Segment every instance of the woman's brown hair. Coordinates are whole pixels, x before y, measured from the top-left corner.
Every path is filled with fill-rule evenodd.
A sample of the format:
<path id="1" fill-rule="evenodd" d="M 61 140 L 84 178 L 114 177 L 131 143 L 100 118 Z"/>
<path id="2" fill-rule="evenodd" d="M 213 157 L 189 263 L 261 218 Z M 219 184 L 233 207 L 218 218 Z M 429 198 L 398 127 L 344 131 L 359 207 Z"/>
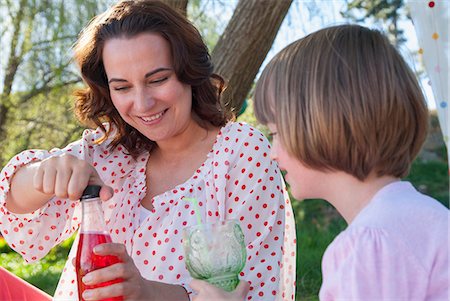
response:
<path id="1" fill-rule="evenodd" d="M 102 14 L 96 16 L 82 32 L 74 47 L 74 58 L 79 67 L 84 81 L 88 87 L 75 92 L 76 99 L 75 112 L 79 120 L 83 123 L 99 127 L 106 133 L 101 141 L 105 140 L 114 132 L 114 136 L 109 146 L 113 149 L 119 145 L 123 145 L 134 158 L 144 151 L 150 151 L 155 146 L 155 142 L 151 141 L 123 120 L 114 106 L 111 100 L 107 78 L 103 64 L 102 55 L 104 45 L 107 40 L 119 37 L 133 37 L 141 33 L 150 32 L 159 34 L 168 41 L 171 47 L 175 73 L 178 79 L 183 83 L 190 85 L 192 89 L 192 109 L 195 120 L 203 127 L 225 125 L 233 116 L 223 108 L 220 101 L 220 97 L 225 87 L 224 80 L 218 75 L 213 73 L 213 67 L 208 50 L 197 29 L 183 16 L 165 4 L 158 1 L 146 0 L 130 1 L 126 0 L 118 3 Z M 108 122 L 114 126 L 105 128 L 102 122 Z"/>
<path id="2" fill-rule="evenodd" d="M 276 124 L 282 144 L 290 154 L 307 166 L 319 170 L 334 170 L 343 171 L 361 180 L 366 179 L 373 171 L 377 176 L 390 175 L 396 177 L 404 177 L 409 171 L 411 163 L 418 153 L 426 137 L 428 122 L 428 111 L 423 94 L 414 74 L 398 52 L 380 32 L 356 25 L 342 25 L 323 29 L 309 35 L 289 45 L 273 58 L 263 72 L 257 84 L 255 95 L 255 114 L 263 124 L 272 123 Z"/>

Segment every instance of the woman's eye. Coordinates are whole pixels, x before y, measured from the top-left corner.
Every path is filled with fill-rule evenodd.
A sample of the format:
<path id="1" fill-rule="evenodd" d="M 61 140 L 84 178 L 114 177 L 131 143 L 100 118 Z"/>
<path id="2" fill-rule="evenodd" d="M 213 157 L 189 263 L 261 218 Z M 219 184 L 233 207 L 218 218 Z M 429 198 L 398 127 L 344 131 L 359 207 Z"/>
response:
<path id="1" fill-rule="evenodd" d="M 114 87 L 113 89 L 116 91 L 123 91 L 129 88 L 127 87 Z"/>
<path id="2" fill-rule="evenodd" d="M 151 84 L 164 82 L 164 81 L 168 79 L 168 77 L 163 77 L 165 78 L 162 78 L 150 81 L 149 83 Z"/>

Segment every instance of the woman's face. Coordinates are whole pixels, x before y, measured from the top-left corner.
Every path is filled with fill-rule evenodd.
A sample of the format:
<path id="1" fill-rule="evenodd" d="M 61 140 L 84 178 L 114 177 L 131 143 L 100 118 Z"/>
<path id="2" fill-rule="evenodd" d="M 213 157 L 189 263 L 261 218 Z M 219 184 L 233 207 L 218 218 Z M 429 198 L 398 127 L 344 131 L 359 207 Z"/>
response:
<path id="1" fill-rule="evenodd" d="M 284 178 L 290 185 L 291 193 L 295 198 L 299 200 L 311 198 L 321 198 L 323 193 L 322 181 L 324 173 L 306 166 L 299 160 L 288 153 L 285 147 L 282 143 L 278 134 L 276 125 L 270 122 L 268 125 L 273 137 L 271 151 L 271 159 L 277 161 L 280 169 L 285 172 Z"/>
<path id="2" fill-rule="evenodd" d="M 174 71 L 170 45 L 167 40 L 155 33 L 145 33 L 132 37 L 123 37 L 106 40 L 103 51 L 103 61 L 108 81 L 112 102 L 125 122 L 132 126 L 149 139 L 156 142 L 172 138 L 182 133 L 193 120 L 191 116 L 192 95 L 190 86 L 179 81 Z"/>

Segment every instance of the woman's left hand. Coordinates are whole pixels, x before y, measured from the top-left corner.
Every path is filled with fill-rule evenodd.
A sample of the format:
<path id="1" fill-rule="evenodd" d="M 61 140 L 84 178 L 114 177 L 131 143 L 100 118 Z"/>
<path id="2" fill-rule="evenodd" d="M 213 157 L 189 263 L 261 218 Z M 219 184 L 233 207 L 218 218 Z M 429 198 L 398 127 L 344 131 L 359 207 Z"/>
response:
<path id="1" fill-rule="evenodd" d="M 207 301 L 211 300 L 218 301 L 244 301 L 247 294 L 249 290 L 249 284 L 247 281 L 241 280 L 239 284 L 233 292 L 227 292 L 208 283 L 204 281 L 193 279 L 190 284 L 191 288 L 197 292 L 197 295 L 193 297 L 193 301 Z"/>
<path id="2" fill-rule="evenodd" d="M 145 281 L 132 259 L 128 254 L 124 245 L 117 243 L 104 243 L 106 244 L 97 245 L 94 249 L 94 253 L 98 255 L 110 255 L 117 256 L 122 262 L 100 269 L 91 272 L 85 275 L 82 280 L 87 285 L 94 285 L 105 282 L 115 280 L 121 278 L 121 282 L 98 288 L 86 290 L 83 294 L 83 298 L 86 300 L 101 300 L 107 298 L 122 296 L 124 300 L 131 301 L 144 299 L 144 286 Z"/>

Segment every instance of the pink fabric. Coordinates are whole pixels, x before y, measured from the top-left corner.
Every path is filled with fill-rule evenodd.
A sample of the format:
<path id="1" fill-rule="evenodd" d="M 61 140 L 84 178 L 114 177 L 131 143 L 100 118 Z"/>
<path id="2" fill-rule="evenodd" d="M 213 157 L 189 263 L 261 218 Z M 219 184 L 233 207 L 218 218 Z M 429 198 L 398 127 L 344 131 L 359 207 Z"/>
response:
<path id="1" fill-rule="evenodd" d="M 336 237 L 325 253 L 322 261 L 323 281 L 319 296 L 322 301 L 341 300 L 380 300 L 405 301 L 424 300 L 449 301 L 449 255 L 449 210 L 435 200 L 416 191 L 409 182 L 396 182 L 385 187 L 378 192 L 367 206 L 359 214 L 346 230 Z"/>
<path id="2" fill-rule="evenodd" d="M 187 286 L 192 279 L 185 267 L 182 243 L 182 228 L 197 223 L 192 204 L 181 198 L 194 197 L 199 201 L 200 213 L 204 222 L 213 222 L 223 219 L 237 219 L 240 223 L 246 239 L 248 260 L 240 277 L 251 282 L 252 287 L 248 295 L 251 300 L 275 300 L 276 296 L 288 300 L 294 300 L 295 263 L 295 227 L 291 205 L 278 167 L 269 158 L 270 147 L 266 138 L 256 129 L 241 123 L 230 123 L 222 129 L 205 161 L 187 181 L 153 198 L 153 211 L 142 209 L 140 202 L 146 191 L 145 171 L 149 153 L 144 153 L 135 161 L 120 147 L 111 153 L 107 147 L 109 140 L 99 146 L 93 142 L 103 135 L 98 131 L 86 131 L 82 139 L 71 144 L 62 150 L 44 151 L 26 151 L 13 158 L 0 174 L 0 228 L 10 246 L 23 256 L 26 261 L 37 261 L 48 253 L 50 249 L 70 236 L 78 229 L 80 220 L 80 207 L 78 202 L 54 198 L 43 208 L 29 215 L 17 215 L 9 212 L 4 205 L 5 196 L 9 189 L 9 180 L 18 167 L 34 160 L 40 160 L 56 154 L 67 153 L 82 158 L 94 166 L 103 180 L 115 190 L 114 198 L 104 203 L 105 219 L 113 240 L 124 244 L 145 279 Z M 70 261 L 75 255 L 78 240 L 76 238 L 55 294 L 55 300 L 76 300 L 77 294 L 75 271 Z"/>
<path id="3" fill-rule="evenodd" d="M 0 300 L 3 301 L 51 301 L 51 296 L 42 291 L 25 281 L 10 272 L 4 268 L 0 267 Z"/>

